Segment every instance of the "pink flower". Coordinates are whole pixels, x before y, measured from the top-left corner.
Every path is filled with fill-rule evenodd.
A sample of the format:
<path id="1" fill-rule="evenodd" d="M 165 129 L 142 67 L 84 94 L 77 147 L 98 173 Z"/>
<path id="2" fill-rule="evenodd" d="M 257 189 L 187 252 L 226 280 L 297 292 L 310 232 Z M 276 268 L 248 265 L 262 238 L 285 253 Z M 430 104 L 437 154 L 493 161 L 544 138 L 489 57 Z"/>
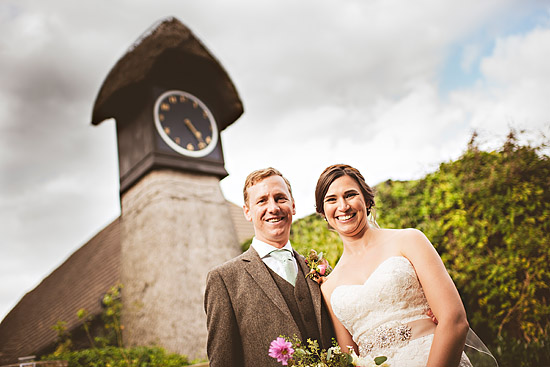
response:
<path id="1" fill-rule="evenodd" d="M 322 264 L 321 264 L 317 266 L 318 271 L 321 276 L 325 275 L 326 270 L 327 266 L 328 265 Z"/>
<path id="2" fill-rule="evenodd" d="M 294 350 L 292 347 L 292 343 L 288 342 L 282 337 L 278 337 L 278 338 L 272 341 L 270 345 L 269 352 L 269 356 L 277 359 L 277 361 L 282 363 L 282 365 L 288 365 L 288 361 L 293 356 Z"/>

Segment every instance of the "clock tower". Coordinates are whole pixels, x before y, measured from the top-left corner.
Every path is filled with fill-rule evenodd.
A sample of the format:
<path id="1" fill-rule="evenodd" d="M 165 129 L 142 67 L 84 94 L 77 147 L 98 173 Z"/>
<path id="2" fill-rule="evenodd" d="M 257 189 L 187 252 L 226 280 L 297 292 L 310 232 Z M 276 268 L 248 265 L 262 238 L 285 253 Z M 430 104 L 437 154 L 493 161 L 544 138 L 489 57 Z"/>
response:
<path id="1" fill-rule="evenodd" d="M 226 176 L 220 133 L 244 112 L 237 92 L 226 71 L 190 30 L 175 18 L 167 18 L 154 25 L 137 40 L 111 70 L 102 85 L 93 108 L 92 124 L 96 125 L 109 118 L 116 119 L 121 201 L 121 271 L 124 335 L 125 345 L 160 345 L 170 351 L 196 358 L 206 357 L 206 324 L 203 306 L 203 296 L 207 272 L 213 267 L 239 254 L 240 250 L 232 219 L 219 185 L 219 180 Z"/>

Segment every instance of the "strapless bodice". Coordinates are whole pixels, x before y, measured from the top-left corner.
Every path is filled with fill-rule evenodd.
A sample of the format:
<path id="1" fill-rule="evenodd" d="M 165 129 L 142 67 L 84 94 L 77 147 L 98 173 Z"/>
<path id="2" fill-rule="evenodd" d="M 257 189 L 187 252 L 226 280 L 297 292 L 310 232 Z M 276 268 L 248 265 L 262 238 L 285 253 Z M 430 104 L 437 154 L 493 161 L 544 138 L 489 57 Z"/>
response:
<path id="1" fill-rule="evenodd" d="M 383 261 L 362 285 L 339 285 L 333 292 L 331 296 L 331 305 L 334 313 L 350 333 L 357 345 L 361 346 L 371 335 L 374 330 L 380 327 L 393 327 L 419 319 L 429 318 L 426 314 L 429 308 L 427 301 L 413 266 L 406 257 L 394 256 Z"/>
<path id="2" fill-rule="evenodd" d="M 429 319 L 426 314 L 429 309 L 428 303 L 413 266 L 407 258 L 400 256 L 395 256 L 387 259 L 380 264 L 362 285 L 341 285 L 335 288 L 331 296 L 330 302 L 335 315 L 350 333 L 358 346 L 361 356 L 369 355 L 373 356 L 382 355 L 386 356 L 390 365 L 402 367 L 421 367 L 426 366 L 433 339 L 433 334 L 411 339 L 410 326 L 414 320 Z M 459 367 L 472 367 L 468 358 L 463 352 Z"/>

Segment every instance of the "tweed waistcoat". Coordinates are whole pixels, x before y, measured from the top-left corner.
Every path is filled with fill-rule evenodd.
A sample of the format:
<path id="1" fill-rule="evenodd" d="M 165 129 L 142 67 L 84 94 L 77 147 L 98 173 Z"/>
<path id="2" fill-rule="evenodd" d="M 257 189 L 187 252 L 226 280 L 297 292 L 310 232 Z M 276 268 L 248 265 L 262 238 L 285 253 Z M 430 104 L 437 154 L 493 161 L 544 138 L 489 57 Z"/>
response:
<path id="1" fill-rule="evenodd" d="M 305 343 L 307 339 L 318 340 L 321 345 L 319 332 L 315 316 L 315 312 L 304 274 L 299 266 L 295 287 L 293 286 L 283 278 L 267 267 L 288 306 L 301 334 L 301 340 Z"/>

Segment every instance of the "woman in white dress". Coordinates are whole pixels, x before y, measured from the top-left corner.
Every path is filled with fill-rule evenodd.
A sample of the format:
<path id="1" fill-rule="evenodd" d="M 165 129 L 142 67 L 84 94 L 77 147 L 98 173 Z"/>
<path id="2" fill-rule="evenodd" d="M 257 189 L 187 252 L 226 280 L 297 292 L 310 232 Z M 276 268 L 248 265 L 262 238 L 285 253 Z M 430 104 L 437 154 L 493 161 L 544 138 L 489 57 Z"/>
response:
<path id="1" fill-rule="evenodd" d="M 343 254 L 331 273 L 322 283 L 321 290 L 331 315 L 338 343 L 346 351 L 351 346 L 359 356 L 387 356 L 390 364 L 396 367 L 422 366 L 441 367 L 472 366 L 463 351 L 469 327 L 464 308 L 457 290 L 437 252 L 423 233 L 414 229 L 382 229 L 367 219 L 374 205 L 374 193 L 357 169 L 346 165 L 332 165 L 321 174 L 316 187 L 316 209 L 340 236 L 344 247 Z M 426 314 L 430 308 L 439 322 L 436 326 Z"/>

